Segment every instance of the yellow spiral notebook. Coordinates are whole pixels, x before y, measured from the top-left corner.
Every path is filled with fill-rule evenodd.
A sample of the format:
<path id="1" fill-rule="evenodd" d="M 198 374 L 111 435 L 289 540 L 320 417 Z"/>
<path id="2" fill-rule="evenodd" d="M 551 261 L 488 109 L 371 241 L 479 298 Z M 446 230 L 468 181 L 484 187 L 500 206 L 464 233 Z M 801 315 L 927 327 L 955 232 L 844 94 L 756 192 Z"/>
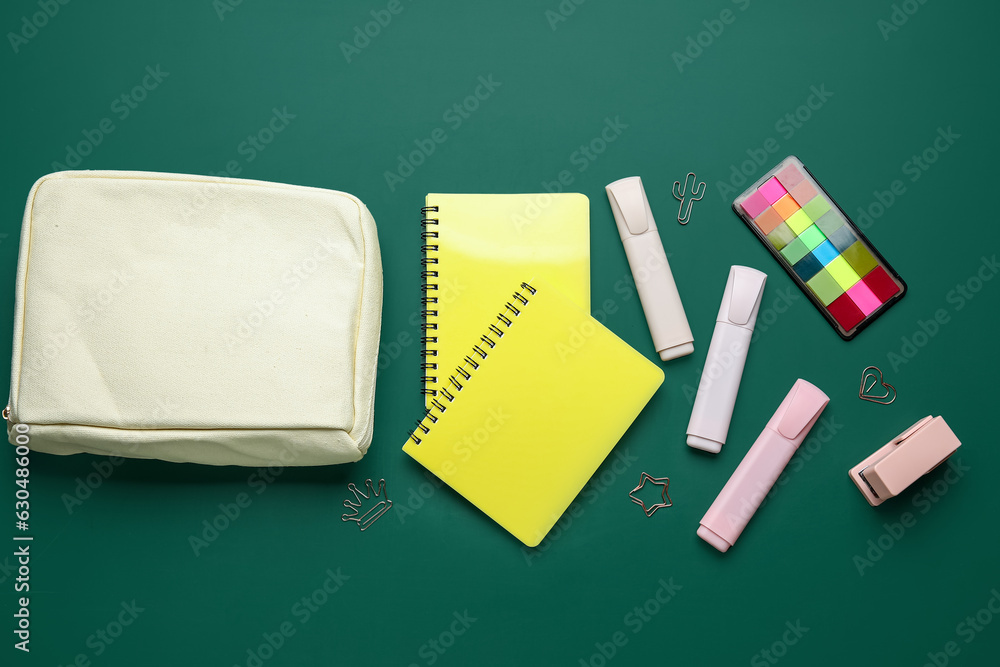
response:
<path id="1" fill-rule="evenodd" d="M 529 547 L 538 545 L 618 442 L 663 381 L 663 372 L 543 279 L 534 278 L 512 293 L 513 283 L 494 306 L 492 318 L 483 319 L 476 333 L 468 338 L 460 366 L 443 377 L 439 394 L 431 399 L 428 411 L 402 449 Z"/>
<path id="2" fill-rule="evenodd" d="M 510 288 L 529 276 L 537 276 L 552 283 L 585 311 L 590 312 L 590 274 L 589 199 L 579 193 L 501 194 L 431 194 L 427 195 L 422 213 L 424 265 L 423 304 L 423 391 L 429 408 L 442 380 L 442 371 L 454 368 L 467 352 L 468 341 L 478 338 L 483 323 L 495 314 L 494 307 L 509 296 Z"/>

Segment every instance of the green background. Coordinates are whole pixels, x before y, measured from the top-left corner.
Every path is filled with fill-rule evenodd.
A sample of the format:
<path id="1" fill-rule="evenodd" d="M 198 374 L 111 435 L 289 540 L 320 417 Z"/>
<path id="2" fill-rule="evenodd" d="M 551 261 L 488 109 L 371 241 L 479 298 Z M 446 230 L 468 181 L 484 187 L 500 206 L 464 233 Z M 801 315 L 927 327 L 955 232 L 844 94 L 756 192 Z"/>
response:
<path id="1" fill-rule="evenodd" d="M 107 459 L 32 455 L 31 655 L 13 650 L 13 543 L 0 551 L 5 664 L 144 665 L 253 665 L 265 634 L 295 629 L 265 665 L 758 664 L 920 664 L 994 665 L 1000 652 L 1000 619 L 982 611 L 976 631 L 968 624 L 1000 588 L 995 400 L 998 281 L 975 282 L 1000 241 L 988 199 L 996 181 L 996 4 L 932 0 L 897 4 L 899 29 L 882 34 L 895 8 L 890 2 L 562 2 L 541 2 L 409 2 L 349 62 L 342 49 L 388 2 L 88 2 L 72 0 L 15 51 L 8 36 L 2 50 L 3 188 L 0 197 L 0 313 L 12 313 L 17 240 L 26 193 L 107 117 L 113 125 L 79 167 L 218 174 L 233 160 L 244 177 L 345 190 L 367 202 L 379 227 L 386 281 L 374 443 L 365 459 L 351 466 L 285 470 L 264 486 L 254 470 L 131 460 L 115 467 L 80 505 L 65 503 Z M 603 189 L 612 179 L 642 175 L 697 343 L 694 355 L 663 365 L 667 380 L 615 450 L 629 456 L 609 461 L 545 543 L 530 551 L 447 488 L 439 488 L 399 449 L 422 406 L 418 380 L 419 210 L 426 192 L 534 192 L 565 170 L 591 202 L 593 308 L 614 332 L 652 360 L 654 352 Z M 842 342 L 732 211 L 718 186 L 771 139 L 779 148 L 748 169 L 752 181 L 787 154 L 798 155 L 853 217 L 899 179 L 905 189 L 866 232 L 909 285 L 908 296 L 851 343 Z M 797 377 L 806 378 L 830 394 L 828 437 L 809 440 L 733 549 L 721 555 L 694 536 L 698 521 Z M 727 445 L 717 457 L 686 448 L 684 430 L 730 264 L 755 266 L 770 275 Z M 926 414 L 943 415 L 962 441 L 960 478 L 939 469 L 896 499 L 871 509 L 846 475 L 849 468 Z M 384 477 L 395 508 L 364 533 L 340 519 L 348 483 Z M 647 518 L 627 497 L 642 471 L 669 478 L 674 506 Z M 678 226 L 670 185 L 692 170 L 709 186 L 688 227 Z M 879 365 L 899 396 L 890 407 L 863 402 L 857 396 L 861 369 Z M 440 127 L 448 138 L 393 190 L 384 175 Z M 189 541 L 243 492 L 252 502 L 196 555 Z M 489 77 L 500 84 L 458 127 L 443 115 Z M 276 107 L 296 116 L 264 149 L 253 153 L 240 145 L 267 125 Z M 124 119 L 116 102 L 158 65 L 167 75 Z M 13 454 L 0 463 L 2 531 L 13 536 Z M 0 9 L 0 29 L 17 33 L 40 8 L 31 0 L 14 0 Z M 833 94 L 790 134 L 782 119 L 808 101 L 813 85 Z M 350 578 L 306 619 L 299 606 L 338 571 Z M 599 136 L 609 118 L 628 126 L 591 161 L 578 151 Z M 109 645 L 98 638 L 132 600 L 144 611 Z M 681 587 L 666 606 L 652 603 L 662 580 Z M 914 180 L 907 162 L 927 151 L 936 160 Z M 933 154 L 939 129 L 960 135 L 945 153 Z M 673 53 L 695 54 L 679 71 Z M 10 327 L 2 327 L 0 349 L 9 349 Z"/>

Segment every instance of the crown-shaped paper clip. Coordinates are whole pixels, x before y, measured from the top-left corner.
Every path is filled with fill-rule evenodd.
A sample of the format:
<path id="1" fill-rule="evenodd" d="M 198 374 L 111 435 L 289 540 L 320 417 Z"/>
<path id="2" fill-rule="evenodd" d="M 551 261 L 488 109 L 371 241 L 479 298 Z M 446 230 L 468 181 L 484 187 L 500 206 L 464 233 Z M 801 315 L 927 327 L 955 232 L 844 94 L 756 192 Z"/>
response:
<path id="1" fill-rule="evenodd" d="M 645 472 L 641 472 L 640 483 L 628 494 L 631 500 L 642 508 L 647 517 L 651 517 L 657 509 L 673 506 L 667 491 L 670 479 L 666 477 L 662 478 L 654 478 Z M 647 507 L 641 499 L 634 494 L 638 493 L 648 481 L 654 485 L 661 487 L 660 492 L 661 501 Z"/>
<path id="2" fill-rule="evenodd" d="M 385 480 L 380 478 L 377 491 L 373 485 L 373 481 L 370 477 L 365 482 L 367 493 L 356 486 L 352 481 L 347 488 L 354 494 L 354 500 L 346 499 L 343 504 L 350 511 L 342 515 L 342 522 L 354 521 L 359 524 L 360 531 L 364 531 L 392 507 L 392 501 L 387 498 L 385 490 Z"/>

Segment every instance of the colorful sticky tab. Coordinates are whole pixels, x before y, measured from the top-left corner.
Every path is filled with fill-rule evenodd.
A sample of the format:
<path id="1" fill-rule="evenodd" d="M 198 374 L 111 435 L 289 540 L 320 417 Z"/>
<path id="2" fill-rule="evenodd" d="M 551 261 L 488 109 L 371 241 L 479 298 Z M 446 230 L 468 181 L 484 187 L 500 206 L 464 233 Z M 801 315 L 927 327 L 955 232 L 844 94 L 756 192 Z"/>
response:
<path id="1" fill-rule="evenodd" d="M 807 249 L 811 251 L 827 240 L 826 238 L 816 225 L 810 225 L 810 227 L 808 228 L 799 235 L 799 239 L 804 243 Z"/>
<path id="2" fill-rule="evenodd" d="M 787 191 L 778 180 L 777 178 L 771 178 L 758 188 L 759 194 L 772 205 L 782 197 L 786 195 Z"/>
<path id="3" fill-rule="evenodd" d="M 758 192 L 754 192 L 742 202 L 740 204 L 744 211 L 752 218 L 756 218 L 762 212 L 770 206 L 770 203 Z"/>
<path id="4" fill-rule="evenodd" d="M 768 234 L 779 225 L 783 223 L 782 217 L 771 207 L 767 207 L 761 214 L 756 217 L 755 222 L 764 234 Z"/>
<path id="5" fill-rule="evenodd" d="M 798 238 L 796 238 L 783 248 L 780 252 L 783 257 L 787 260 L 790 265 L 793 265 L 797 262 L 809 252 L 804 243 Z"/>
<path id="6" fill-rule="evenodd" d="M 847 290 L 847 294 L 855 303 L 866 317 L 880 307 L 883 303 L 863 281 L 860 281 Z"/>
<path id="7" fill-rule="evenodd" d="M 736 211 L 773 252 L 779 261 L 844 339 L 849 339 L 875 317 L 886 311 L 885 306 L 899 299 L 906 290 L 905 284 L 879 254 L 873 250 L 865 236 L 840 208 L 797 158 L 789 156 L 764 176 L 759 185 L 750 188 L 736 199 Z"/>
<path id="8" fill-rule="evenodd" d="M 775 177 L 788 190 L 789 190 L 804 180 L 805 176 L 798 166 L 791 164 L 780 170 L 779 170 Z"/>
<path id="9" fill-rule="evenodd" d="M 796 202 L 790 196 L 785 195 L 773 204 L 774 209 L 782 218 L 786 220 L 800 208 Z"/>
<path id="10" fill-rule="evenodd" d="M 845 293 L 829 304 L 828 309 L 831 314 L 845 330 L 851 330 L 865 318 L 865 314 L 861 311 L 849 295 Z"/>
<path id="11" fill-rule="evenodd" d="M 806 213 L 812 220 L 817 221 L 822 216 L 832 209 L 830 203 L 825 197 L 820 196 L 816 196 L 808 201 L 803 207 Z"/>
<path id="12" fill-rule="evenodd" d="M 800 234 L 804 233 L 806 229 L 813 225 L 813 221 L 800 209 L 799 209 L 786 219 L 788 225 L 796 234 Z"/>
<path id="13" fill-rule="evenodd" d="M 819 271 L 813 278 L 805 282 L 808 286 L 824 305 L 827 306 L 846 291 L 825 268 Z"/>
<path id="14" fill-rule="evenodd" d="M 885 301 L 894 296 L 901 290 L 893 279 L 889 275 L 883 267 L 879 266 L 869 272 L 864 278 L 865 283 L 880 300 Z"/>
<path id="15" fill-rule="evenodd" d="M 812 218 L 816 224 L 824 233 L 828 238 L 833 235 L 835 231 L 844 225 L 844 219 L 837 212 L 829 211 L 817 218 Z"/>
<path id="16" fill-rule="evenodd" d="M 825 268 L 843 288 L 846 291 L 860 280 L 860 277 L 841 255 L 834 259 Z"/>
<path id="17" fill-rule="evenodd" d="M 808 253 L 793 266 L 794 270 L 801 280 L 807 281 L 817 274 L 823 267 L 823 266 L 813 253 Z"/>
<path id="18" fill-rule="evenodd" d="M 877 261 L 870 251 L 859 241 L 858 241 L 843 251 L 843 256 L 859 275 L 866 276 L 870 272 L 878 265 Z"/>
<path id="19" fill-rule="evenodd" d="M 813 250 L 812 252 L 824 267 L 829 264 L 840 255 L 831 242 L 825 241 Z"/>
<path id="20" fill-rule="evenodd" d="M 767 235 L 768 240 L 772 243 L 776 250 L 781 250 L 796 237 L 796 234 L 790 229 L 786 223 L 782 222 L 771 232 Z"/>
<path id="21" fill-rule="evenodd" d="M 844 252 L 852 245 L 857 242 L 858 238 L 850 227 L 846 225 L 842 225 L 828 237 L 833 245 L 836 247 L 839 252 Z"/>
<path id="22" fill-rule="evenodd" d="M 789 190 L 789 194 L 803 207 L 817 196 L 818 192 L 809 182 L 804 181 Z"/>

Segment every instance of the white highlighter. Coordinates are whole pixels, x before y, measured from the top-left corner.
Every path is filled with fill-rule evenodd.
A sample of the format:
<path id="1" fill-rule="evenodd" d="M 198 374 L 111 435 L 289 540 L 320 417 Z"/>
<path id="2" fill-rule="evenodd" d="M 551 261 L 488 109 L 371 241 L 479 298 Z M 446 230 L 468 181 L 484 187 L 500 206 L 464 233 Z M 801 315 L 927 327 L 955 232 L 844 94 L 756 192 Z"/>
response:
<path id="1" fill-rule="evenodd" d="M 733 265 L 731 269 L 687 430 L 687 444 L 691 447 L 718 454 L 726 440 L 767 276 L 763 272 L 747 267 Z"/>
<path id="2" fill-rule="evenodd" d="M 640 178 L 636 176 L 621 179 L 605 186 L 610 203 L 657 353 L 663 361 L 668 361 L 694 352 L 693 338 L 675 282 Z"/>

